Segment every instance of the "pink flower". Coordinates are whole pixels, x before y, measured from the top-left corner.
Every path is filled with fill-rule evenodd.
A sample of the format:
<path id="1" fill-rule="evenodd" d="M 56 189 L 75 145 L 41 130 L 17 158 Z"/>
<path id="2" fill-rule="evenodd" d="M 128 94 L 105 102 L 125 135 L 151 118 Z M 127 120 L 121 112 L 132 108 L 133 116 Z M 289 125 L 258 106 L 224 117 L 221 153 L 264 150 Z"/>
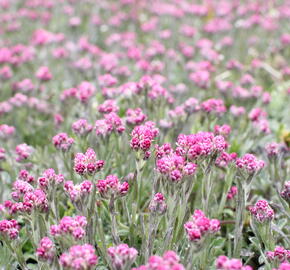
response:
<path id="1" fill-rule="evenodd" d="M 195 160 L 201 157 L 208 157 L 222 152 L 229 146 L 223 136 L 219 135 L 214 137 L 214 134 L 210 132 L 197 132 L 199 133 L 187 135 L 180 134 L 177 139 L 177 143 L 178 147 L 176 149 L 176 154 L 186 157 L 190 160 Z"/>
<path id="2" fill-rule="evenodd" d="M 92 175 L 99 171 L 103 168 L 104 164 L 104 160 L 97 160 L 96 154 L 94 150 L 90 148 L 88 148 L 85 154 L 81 153 L 77 153 L 75 156 L 74 161 L 74 168 L 75 172 L 81 175 Z"/>
<path id="3" fill-rule="evenodd" d="M 99 76 L 98 81 L 99 79 L 99 83 L 101 87 L 111 87 L 115 85 L 116 83 L 117 85 L 118 80 L 110 74 L 106 74 Z"/>
<path id="4" fill-rule="evenodd" d="M 76 95 L 77 99 L 84 104 L 87 104 L 92 97 L 95 93 L 96 89 L 92 84 L 86 81 L 83 81 L 77 88 Z"/>
<path id="5" fill-rule="evenodd" d="M 96 135 L 99 136 L 99 135 L 106 136 L 110 135 L 113 132 L 115 132 L 119 134 L 123 133 L 125 131 L 125 127 L 123 124 L 122 120 L 116 113 L 112 112 L 104 115 L 105 119 L 97 120 L 95 124 Z"/>
<path id="6" fill-rule="evenodd" d="M 214 133 L 217 135 L 221 135 L 227 137 L 231 132 L 231 128 L 230 126 L 225 124 L 226 125 L 218 126 L 220 125 L 215 125 L 214 128 Z"/>
<path id="7" fill-rule="evenodd" d="M 59 237 L 63 236 L 68 235 L 72 236 L 75 240 L 79 240 L 83 238 L 84 237 L 86 233 L 86 229 L 87 221 L 85 217 L 83 216 L 69 217 L 71 216 L 64 216 L 60 221 L 58 225 L 52 225 L 50 228 L 50 234 L 55 237 Z"/>
<path id="8" fill-rule="evenodd" d="M 7 124 L 3 124 L 1 125 L 0 126 L 0 138 L 5 139 L 7 139 L 14 135 L 15 131 L 15 128 L 13 126 L 5 125 Z"/>
<path id="9" fill-rule="evenodd" d="M 191 114 L 200 110 L 199 101 L 197 99 L 193 98 L 190 98 L 186 100 L 183 105 L 184 111 L 188 113 L 189 114 Z"/>
<path id="10" fill-rule="evenodd" d="M 228 200 L 232 200 L 236 195 L 238 191 L 237 187 L 236 186 L 232 186 L 228 192 L 227 197 Z"/>
<path id="11" fill-rule="evenodd" d="M 17 145 L 15 149 L 16 153 L 18 156 L 16 157 L 16 161 L 20 162 L 27 159 L 31 156 L 34 151 L 34 149 L 30 146 L 24 143 L 23 144 Z"/>
<path id="12" fill-rule="evenodd" d="M 81 183 L 76 185 L 74 185 L 72 181 L 66 181 L 64 184 L 64 189 L 68 194 L 72 202 L 76 202 L 84 200 L 86 198 L 88 198 L 88 196 L 91 192 L 93 187 L 93 185 L 91 181 L 86 180 Z"/>
<path id="13" fill-rule="evenodd" d="M 289 202 L 290 200 L 290 181 L 286 181 L 284 184 L 284 187 L 280 194 L 283 199 Z"/>
<path id="14" fill-rule="evenodd" d="M 219 99 L 210 99 L 205 101 L 201 104 L 201 108 L 204 112 L 209 113 L 215 114 L 217 115 L 221 115 L 225 113 L 226 112 L 226 108 L 224 104 L 223 100 Z"/>
<path id="15" fill-rule="evenodd" d="M 117 106 L 117 102 L 115 100 L 109 99 L 107 100 L 103 103 L 104 104 L 99 105 L 97 109 L 98 109 L 99 112 L 104 114 L 113 112 L 116 113 L 119 111 L 119 107 Z"/>
<path id="16" fill-rule="evenodd" d="M 245 154 L 242 158 L 238 158 L 236 161 L 236 167 L 248 173 L 249 174 L 253 174 L 257 173 L 265 166 L 265 162 L 262 160 L 258 160 L 254 155 L 250 154 Z"/>
<path id="17" fill-rule="evenodd" d="M 195 210 L 194 213 L 191 218 L 188 222 L 184 224 L 184 227 L 186 231 L 189 240 L 193 242 L 197 242 L 201 240 L 204 235 L 218 232 L 220 229 L 220 221 L 215 219 L 208 219 L 203 212 L 203 211 L 199 210 Z"/>
<path id="18" fill-rule="evenodd" d="M 103 180 L 99 180 L 97 184 L 97 187 L 99 192 L 102 197 L 108 199 L 112 197 L 110 196 L 114 196 L 114 198 L 121 197 L 126 195 L 129 189 L 129 184 L 126 182 L 120 183 L 120 182 L 117 176 L 113 175 L 109 175 Z"/>
<path id="19" fill-rule="evenodd" d="M 224 256 L 219 256 L 216 261 L 216 269 L 219 270 L 252 270 L 252 267 L 248 266 L 243 266 L 242 261 L 241 261 L 238 259 L 229 259 L 228 257 Z"/>
<path id="20" fill-rule="evenodd" d="M 147 118 L 147 116 L 142 112 L 141 108 L 131 109 L 130 107 L 126 112 L 126 120 L 127 124 L 132 125 L 139 125 L 143 123 Z"/>
<path id="21" fill-rule="evenodd" d="M 0 223 L 0 233 L 2 236 L 10 238 L 12 240 L 17 238 L 19 233 L 20 226 L 19 226 L 17 221 L 13 219 L 11 220 L 1 220 Z"/>
<path id="22" fill-rule="evenodd" d="M 108 255 L 111 262 L 111 264 L 114 270 L 122 270 L 129 269 L 135 260 L 138 254 L 137 250 L 135 248 L 131 248 L 126 244 L 120 244 L 120 245 L 113 247 L 109 247 L 107 250 Z"/>
<path id="23" fill-rule="evenodd" d="M 63 269 L 72 270 L 93 270 L 96 265 L 97 265 L 98 259 L 97 254 L 96 256 L 94 247 L 88 244 L 83 244 L 85 245 L 76 245 L 71 247 L 68 252 L 61 255 L 59 260 L 61 265 L 65 268 Z"/>
<path id="24" fill-rule="evenodd" d="M 68 136 L 66 133 L 60 133 L 56 135 L 55 135 L 52 140 L 54 145 L 56 148 L 65 152 L 69 150 L 74 142 L 74 139 L 69 137 Z"/>
<path id="25" fill-rule="evenodd" d="M 78 120 L 72 124 L 72 129 L 74 133 L 80 136 L 85 136 L 90 133 L 93 129 L 93 127 L 92 125 L 88 123 L 86 119 L 80 119 Z"/>
<path id="26" fill-rule="evenodd" d="M 271 260 L 275 260 L 276 259 L 280 262 L 288 262 L 286 261 L 290 260 L 290 250 L 288 250 L 281 246 L 276 246 L 274 250 L 275 251 L 269 251 L 266 253 L 267 257 Z"/>
<path id="27" fill-rule="evenodd" d="M 152 213 L 164 214 L 167 208 L 167 204 L 166 204 L 164 195 L 161 193 L 156 193 L 153 198 L 150 202 L 149 207 L 149 209 Z"/>
<path id="28" fill-rule="evenodd" d="M 36 77 L 42 81 L 48 81 L 52 79 L 52 74 L 51 74 L 49 69 L 47 68 L 49 67 L 42 66 L 44 67 L 40 67 L 37 72 L 36 75 Z"/>
<path id="29" fill-rule="evenodd" d="M 268 143 L 265 147 L 266 152 L 268 156 L 268 158 L 275 158 L 277 157 L 280 152 L 281 154 L 282 146 L 282 145 L 278 143 L 274 142 L 270 143 Z"/>
<path id="30" fill-rule="evenodd" d="M 48 189 L 50 185 L 51 186 L 54 185 L 58 185 L 64 182 L 64 176 L 61 174 L 56 174 L 54 170 L 54 169 L 51 168 L 44 171 L 42 177 L 38 178 L 38 184 L 41 189 Z"/>
<path id="31" fill-rule="evenodd" d="M 261 223 L 264 223 L 270 221 L 274 218 L 274 213 L 273 209 L 269 206 L 268 202 L 264 200 L 260 200 L 256 202 L 256 204 L 249 209 L 251 213 L 256 220 Z"/>
<path id="32" fill-rule="evenodd" d="M 174 153 L 171 154 L 163 157 L 162 157 L 158 160 L 157 161 L 156 166 L 158 171 L 162 174 L 168 177 L 171 181 L 176 182 L 181 181 L 183 177 L 189 175 L 193 175 L 196 171 L 197 165 L 193 163 L 187 162 L 184 157 L 178 155 Z"/>
<path id="33" fill-rule="evenodd" d="M 146 265 L 143 265 L 136 268 L 131 269 L 134 270 L 158 270 L 156 269 L 165 270 L 185 270 L 185 267 L 181 264 L 179 262 L 180 260 L 178 255 L 173 251 L 166 251 L 162 257 L 160 256 L 155 255 L 150 257 Z"/>
<path id="34" fill-rule="evenodd" d="M 51 239 L 47 238 L 49 237 L 43 237 L 40 242 L 36 251 L 36 254 L 39 259 L 43 261 L 47 261 L 51 262 L 55 256 L 55 249 L 54 244 Z"/>
<path id="35" fill-rule="evenodd" d="M 5 149 L 0 147 L 0 162 L 2 159 L 2 161 L 6 159 L 5 154 L 6 153 Z"/>
<path id="36" fill-rule="evenodd" d="M 205 70 L 200 70 L 190 74 L 189 78 L 199 87 L 205 89 L 207 89 L 209 87 L 210 83 L 210 75 L 209 71 Z"/>
<path id="37" fill-rule="evenodd" d="M 136 126 L 133 130 L 131 134 L 131 140 L 130 144 L 131 148 L 135 150 L 136 151 L 141 151 L 145 152 L 150 150 L 152 143 L 155 138 L 159 134 L 159 130 L 155 127 L 155 123 L 147 121 L 144 125 Z"/>

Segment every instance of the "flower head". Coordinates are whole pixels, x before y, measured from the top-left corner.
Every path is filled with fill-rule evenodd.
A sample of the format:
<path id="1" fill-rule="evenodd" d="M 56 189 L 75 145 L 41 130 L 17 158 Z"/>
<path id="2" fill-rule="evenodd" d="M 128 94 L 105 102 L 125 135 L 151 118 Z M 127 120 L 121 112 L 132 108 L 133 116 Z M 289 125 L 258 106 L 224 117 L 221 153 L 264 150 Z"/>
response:
<path id="1" fill-rule="evenodd" d="M 59 260 L 61 265 L 67 270 L 92 270 L 97 265 L 98 259 L 97 254 L 96 256 L 94 247 L 88 244 L 83 244 L 85 245 L 76 245 L 71 247 L 68 252 L 64 253 L 61 255 Z"/>
<path id="2" fill-rule="evenodd" d="M 120 183 L 120 182 L 117 176 L 113 175 L 108 175 L 105 179 L 101 180 L 98 181 L 97 186 L 98 190 L 102 197 L 106 198 L 107 199 L 111 198 L 111 196 L 114 196 L 114 198 L 121 197 L 126 195 L 129 189 L 129 184 L 126 182 Z"/>
<path id="3" fill-rule="evenodd" d="M 258 200 L 254 206 L 250 207 L 250 211 L 253 216 L 258 222 L 263 223 L 270 221 L 274 218 L 274 212 L 272 208 L 270 206 L 267 201 L 263 200 Z"/>
<path id="4" fill-rule="evenodd" d="M 188 222 L 184 224 L 184 227 L 186 231 L 189 240 L 193 242 L 197 242 L 201 240 L 204 235 L 218 232 L 220 229 L 220 224 L 219 220 L 215 219 L 211 219 L 207 218 L 203 212 L 203 211 L 199 210 L 195 210 L 194 213 L 191 218 Z"/>
<path id="5" fill-rule="evenodd" d="M 40 242 L 36 251 L 36 254 L 39 259 L 43 261 L 52 261 L 55 256 L 55 249 L 54 244 L 50 238 L 46 237 L 43 237 Z"/>
<path id="6" fill-rule="evenodd" d="M 135 260 L 138 254 L 137 250 L 135 248 L 131 248 L 126 244 L 120 244 L 120 245 L 108 248 L 107 251 L 110 260 L 113 268 L 115 270 L 124 270 L 129 268 Z"/>
<path id="7" fill-rule="evenodd" d="M 81 175 L 92 175 L 99 171 L 103 168 L 104 164 L 104 160 L 97 160 L 96 154 L 94 150 L 92 148 L 88 148 L 85 154 L 81 153 L 77 153 L 75 156 L 74 161 L 74 168 L 75 172 Z"/>
<path id="8" fill-rule="evenodd" d="M 173 251 L 166 251 L 162 257 L 160 256 L 154 255 L 150 257 L 147 263 L 147 264 L 131 269 L 134 270 L 154 270 L 158 269 L 167 270 L 185 270 L 185 267 L 179 262 L 180 260 L 179 256 Z"/>
<path id="9" fill-rule="evenodd" d="M 69 137 L 68 136 L 66 133 L 60 133 L 56 135 L 55 135 L 52 140 L 54 145 L 56 148 L 65 152 L 69 150 L 74 142 L 74 139 Z"/>

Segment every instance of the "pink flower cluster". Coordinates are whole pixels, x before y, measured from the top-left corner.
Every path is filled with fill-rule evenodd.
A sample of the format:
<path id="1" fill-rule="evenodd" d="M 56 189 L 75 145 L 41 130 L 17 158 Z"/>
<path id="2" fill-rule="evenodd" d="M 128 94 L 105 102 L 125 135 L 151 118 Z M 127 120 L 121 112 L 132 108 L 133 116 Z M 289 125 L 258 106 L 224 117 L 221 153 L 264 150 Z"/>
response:
<path id="1" fill-rule="evenodd" d="M 215 125 L 214 128 L 214 133 L 217 135 L 221 135 L 225 137 L 227 137 L 231 132 L 231 128 L 230 126 L 225 124 L 226 125 L 218 126 L 220 125 Z"/>
<path id="2" fill-rule="evenodd" d="M 33 191 L 34 189 L 29 183 L 23 180 L 17 179 L 13 184 L 11 195 L 11 196 L 15 201 L 19 201 L 23 196 L 25 193 Z"/>
<path id="3" fill-rule="evenodd" d="M 37 257 L 42 261 L 47 261 L 51 262 L 54 259 L 55 255 L 55 248 L 54 244 L 50 238 L 46 237 L 42 238 L 37 248 L 36 253 Z"/>
<path id="4" fill-rule="evenodd" d="M 19 233 L 20 226 L 19 226 L 17 221 L 13 219 L 11 220 L 1 220 L 0 223 L 0 234 L 5 237 L 7 237 L 11 239 L 15 239 L 18 237 Z"/>
<path id="5" fill-rule="evenodd" d="M 5 154 L 6 153 L 5 149 L 0 147 L 0 162 L 2 159 L 2 161 L 6 159 Z"/>
<path id="6" fill-rule="evenodd" d="M 224 168 L 230 163 L 236 160 L 237 156 L 237 154 L 236 153 L 232 153 L 222 152 L 217 158 L 215 162 L 215 165 L 220 168 Z"/>
<path id="7" fill-rule="evenodd" d="M 232 200 L 236 195 L 238 191 L 238 188 L 236 186 L 232 186 L 228 192 L 227 194 L 227 198 L 228 200 Z"/>
<path id="8" fill-rule="evenodd" d="M 63 102 L 64 101 L 70 98 L 76 99 L 80 101 L 82 103 L 86 105 L 95 93 L 96 89 L 92 84 L 86 81 L 83 81 L 82 83 L 75 88 L 70 88 L 63 91 L 60 98 Z"/>
<path id="9" fill-rule="evenodd" d="M 36 73 L 36 77 L 40 80 L 46 82 L 44 81 L 48 81 L 52 79 L 52 75 L 48 67 L 45 66 L 41 66 L 43 67 L 40 67 Z"/>
<path id="10" fill-rule="evenodd" d="M 172 154 L 163 157 L 158 160 L 157 159 L 156 166 L 158 171 L 162 174 L 169 178 L 171 181 L 176 182 L 180 181 L 186 176 L 193 175 L 196 171 L 197 166 L 195 163 L 187 162 L 185 158 L 182 156 L 178 155 L 174 153 L 170 153 Z"/>
<path id="11" fill-rule="evenodd" d="M 97 109 L 100 113 L 105 114 L 111 113 L 112 112 L 117 113 L 119 111 L 119 107 L 117 106 L 117 102 L 113 99 L 109 99 L 107 100 L 103 103 L 104 104 L 99 105 Z"/>
<path id="12" fill-rule="evenodd" d="M 136 151 L 140 151 L 140 150 L 144 152 L 145 157 L 149 157 L 150 155 L 150 151 L 149 151 L 153 141 L 158 135 L 159 134 L 159 130 L 155 127 L 155 123 L 150 121 L 146 121 L 144 125 L 136 126 L 133 130 L 131 134 L 131 139 L 130 144 L 131 148 L 135 150 Z"/>
<path id="13" fill-rule="evenodd" d="M 213 133 L 209 132 L 197 132 L 199 133 L 187 135 L 181 134 L 178 136 L 177 143 L 178 147 L 176 149 L 177 154 L 185 157 L 190 160 L 195 160 L 201 157 L 206 157 L 223 152 L 228 146 L 228 144 L 223 136 L 219 135 L 215 136 Z"/>
<path id="14" fill-rule="evenodd" d="M 269 259 L 273 261 L 274 260 L 276 260 L 280 262 L 285 262 L 290 261 L 290 250 L 285 249 L 285 248 L 280 246 L 276 246 L 274 250 L 275 251 L 268 251 L 266 254 Z"/>
<path id="15" fill-rule="evenodd" d="M 13 186 L 13 191 L 11 194 L 12 198 L 18 202 L 14 202 L 10 201 L 5 201 L 4 206 L 7 210 L 8 209 L 10 214 L 21 213 L 31 213 L 32 209 L 38 210 L 42 212 L 46 212 L 48 209 L 48 201 L 46 195 L 46 194 L 43 190 L 39 189 L 35 189 L 28 183 L 23 180 L 17 179 L 19 180 L 16 180 Z"/>
<path id="16" fill-rule="evenodd" d="M 74 139 L 69 137 L 66 133 L 60 133 L 56 135 L 55 135 L 52 140 L 54 145 L 57 149 L 62 150 L 64 152 L 68 151 L 71 147 L 74 142 Z"/>
<path id="17" fill-rule="evenodd" d="M 93 246 L 88 244 L 83 244 L 85 245 L 76 245 L 71 247 L 68 252 L 61 255 L 59 260 L 61 265 L 67 270 L 90 270 L 94 269 L 98 262 L 98 258 L 96 254 L 95 255 L 95 250 Z"/>
<path id="18" fill-rule="evenodd" d="M 50 227 L 50 231 L 51 235 L 55 237 L 59 237 L 67 235 L 74 236 L 72 237 L 76 240 L 82 239 L 85 235 L 86 231 L 85 231 L 87 223 L 86 217 L 82 216 L 71 217 L 69 216 L 64 216 L 60 221 L 58 225 L 53 225 Z"/>
<path id="19" fill-rule="evenodd" d="M 252 121 L 254 127 L 261 131 L 262 132 L 267 134 L 270 133 L 269 123 L 268 122 L 267 117 L 267 113 L 263 110 L 260 108 L 254 108 L 250 111 L 249 115 L 249 119 Z"/>
<path id="20" fill-rule="evenodd" d="M 15 150 L 17 155 L 16 160 L 16 161 L 20 162 L 27 159 L 31 156 L 34 151 L 33 147 L 30 146 L 24 143 L 22 144 L 20 144 L 16 146 Z"/>
<path id="21" fill-rule="evenodd" d="M 290 181 L 286 181 L 284 184 L 284 188 L 281 192 L 280 194 L 282 198 L 289 202 L 290 200 Z"/>
<path id="22" fill-rule="evenodd" d="M 161 193 L 156 193 L 153 198 L 150 202 L 149 207 L 150 212 L 155 213 L 160 215 L 164 214 L 167 209 L 167 206 L 164 195 Z"/>
<path id="23" fill-rule="evenodd" d="M 268 143 L 265 147 L 266 152 L 269 159 L 274 158 L 276 158 L 277 157 L 280 152 L 281 154 L 282 146 L 282 145 L 278 143 L 274 142 L 270 143 Z"/>
<path id="24" fill-rule="evenodd" d="M 74 133 L 80 136 L 85 136 L 90 133 L 93 129 L 93 127 L 92 125 L 88 123 L 86 119 L 80 119 L 78 120 L 72 124 L 72 129 Z"/>
<path id="25" fill-rule="evenodd" d="M 126 195 L 129 189 L 129 184 L 126 182 L 120 183 L 120 182 L 117 176 L 113 175 L 109 175 L 103 180 L 99 180 L 97 184 L 97 187 L 99 192 L 102 197 L 108 199 L 114 196 L 114 198 L 121 197 Z"/>
<path id="26" fill-rule="evenodd" d="M 237 259 L 229 259 L 228 257 L 221 255 L 223 256 L 219 256 L 216 261 L 216 269 L 219 270 L 252 270 L 252 267 L 250 266 L 243 266 L 243 264 L 241 260 Z"/>
<path id="27" fill-rule="evenodd" d="M 166 251 L 162 257 L 160 256 L 155 255 L 150 257 L 146 265 L 143 265 L 136 268 L 131 269 L 133 270 L 160 270 L 185 270 L 185 267 L 179 262 L 180 260 L 179 256 L 173 251 Z"/>
<path id="28" fill-rule="evenodd" d="M 195 210 L 193 216 L 192 214 L 191 220 L 184 224 L 184 227 L 186 231 L 189 240 L 193 242 L 197 242 L 201 240 L 203 236 L 214 233 L 218 232 L 220 229 L 220 221 L 216 219 L 211 219 L 207 218 L 203 212 L 203 211 L 199 210 Z"/>
<path id="29" fill-rule="evenodd" d="M 125 127 L 123 123 L 121 118 L 114 112 L 110 112 L 112 113 L 105 114 L 103 119 L 97 120 L 95 123 L 95 131 L 97 136 L 103 135 L 101 136 L 107 136 L 114 132 L 115 132 L 119 134 L 123 133 L 125 131 Z"/>
<path id="30" fill-rule="evenodd" d="M 242 158 L 238 158 L 236 161 L 236 167 L 246 172 L 251 175 L 257 173 L 265 166 L 265 162 L 263 160 L 259 160 L 252 154 L 246 153 Z"/>
<path id="31" fill-rule="evenodd" d="M 29 183 L 33 183 L 35 180 L 33 176 L 29 174 L 29 172 L 25 170 L 21 170 L 18 175 L 18 179 L 21 180 L 25 181 Z"/>
<path id="32" fill-rule="evenodd" d="M 124 270 L 128 269 L 132 265 L 136 258 L 138 254 L 138 252 L 135 248 L 131 248 L 126 244 L 120 244 L 120 245 L 108 248 L 107 251 L 113 270 Z"/>
<path id="33" fill-rule="evenodd" d="M 104 160 L 97 160 L 96 154 L 94 150 L 92 148 L 88 148 L 85 154 L 81 153 L 77 153 L 75 156 L 74 161 L 74 171 L 80 175 L 92 175 L 99 171 L 103 168 L 104 164 Z"/>
<path id="34" fill-rule="evenodd" d="M 64 189 L 68 194 L 72 202 L 75 202 L 80 201 L 87 197 L 91 193 L 93 186 L 92 182 L 87 180 L 86 180 L 81 183 L 76 185 L 74 185 L 72 181 L 66 181 L 64 185 Z"/>
<path id="35" fill-rule="evenodd" d="M 51 168 L 44 171 L 42 177 L 38 178 L 38 180 L 37 181 L 40 188 L 45 190 L 49 188 L 49 186 L 58 185 L 64 182 L 64 176 L 61 174 L 56 174 L 54 169 Z"/>
<path id="36" fill-rule="evenodd" d="M 184 102 L 183 107 L 184 111 L 189 114 L 193 114 L 195 112 L 199 111 L 200 109 L 199 101 L 195 98 L 190 98 L 188 99 Z"/>
<path id="37" fill-rule="evenodd" d="M 143 123 L 147 118 L 147 116 L 142 112 L 141 108 L 131 109 L 130 107 L 126 112 L 126 123 L 130 125 L 139 125 Z"/>
<path id="38" fill-rule="evenodd" d="M 1 125 L 0 126 L 0 138 L 3 139 L 7 139 L 11 137 L 15 132 L 15 128 L 13 126 L 5 125 L 7 124 L 3 124 Z"/>
<path id="39" fill-rule="evenodd" d="M 254 206 L 250 207 L 250 209 L 249 209 L 251 213 L 258 222 L 262 223 L 270 221 L 274 218 L 274 213 L 273 209 L 270 206 L 267 201 L 263 200 L 258 200 Z"/>
<path id="40" fill-rule="evenodd" d="M 206 113 L 210 113 L 219 116 L 225 113 L 226 112 L 226 108 L 224 104 L 223 100 L 219 99 L 210 99 L 201 103 L 201 110 L 205 112 Z"/>

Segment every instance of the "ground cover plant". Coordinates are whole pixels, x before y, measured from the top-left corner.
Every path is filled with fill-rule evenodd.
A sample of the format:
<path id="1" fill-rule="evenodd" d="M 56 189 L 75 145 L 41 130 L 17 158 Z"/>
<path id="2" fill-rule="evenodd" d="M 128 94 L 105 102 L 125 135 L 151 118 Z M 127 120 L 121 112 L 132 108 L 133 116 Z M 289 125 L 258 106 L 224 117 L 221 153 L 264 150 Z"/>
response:
<path id="1" fill-rule="evenodd" d="M 290 1 L 224 0 L 0 0 L 0 265 L 0 269 L 81 270 L 103 269 L 122 270 L 248 270 L 253 269 L 290 270 L 290 175 Z"/>

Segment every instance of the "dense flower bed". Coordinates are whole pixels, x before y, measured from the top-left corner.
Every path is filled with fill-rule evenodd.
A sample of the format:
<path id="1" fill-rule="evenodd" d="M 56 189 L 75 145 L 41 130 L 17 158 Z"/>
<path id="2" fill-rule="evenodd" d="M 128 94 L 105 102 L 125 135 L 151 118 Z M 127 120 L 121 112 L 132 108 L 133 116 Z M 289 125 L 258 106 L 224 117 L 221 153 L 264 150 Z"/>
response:
<path id="1" fill-rule="evenodd" d="M 290 176 L 290 1 L 226 0 L 0 0 L 0 269 L 81 270 L 103 269 L 122 270 L 246 270 L 254 269 L 275 270 L 290 270 Z"/>

